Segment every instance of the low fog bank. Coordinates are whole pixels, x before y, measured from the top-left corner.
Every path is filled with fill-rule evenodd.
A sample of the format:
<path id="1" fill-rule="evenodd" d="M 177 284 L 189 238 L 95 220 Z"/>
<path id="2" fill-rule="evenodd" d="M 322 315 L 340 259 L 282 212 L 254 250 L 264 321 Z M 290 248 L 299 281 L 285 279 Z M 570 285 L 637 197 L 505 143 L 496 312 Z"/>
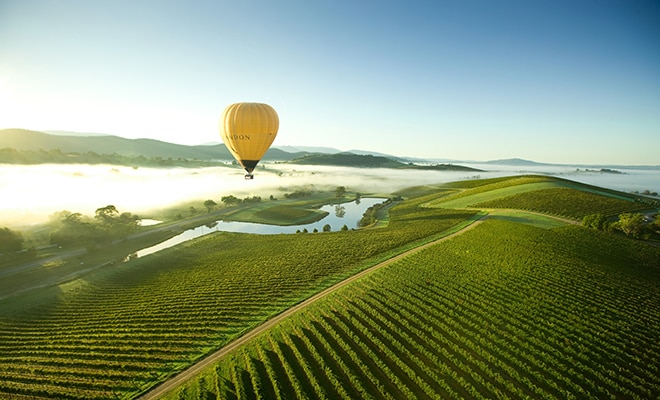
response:
<path id="1" fill-rule="evenodd" d="M 186 201 L 200 201 L 200 208 L 205 199 L 212 199 L 219 203 L 222 196 L 233 195 L 238 197 L 255 196 L 267 198 L 271 195 L 278 197 L 299 187 L 313 185 L 318 189 L 333 189 L 339 185 L 363 193 L 387 194 L 409 186 L 528 173 L 547 173 L 563 175 L 567 178 L 622 190 L 643 190 L 652 188 L 626 174 L 619 175 L 571 174 L 571 169 L 520 170 L 482 165 L 472 165 L 477 168 L 492 169 L 486 172 L 430 171 L 383 169 L 364 169 L 340 167 L 269 164 L 256 168 L 254 180 L 243 180 L 244 172 L 238 167 L 184 168 L 137 168 L 109 165 L 0 165 L 0 186 L 2 193 L 0 200 L 0 226 L 19 226 L 44 222 L 55 212 L 65 210 L 93 216 L 95 209 L 113 204 L 120 212 L 129 212 L 148 217 L 150 210 L 165 208 Z M 623 189 L 606 184 L 608 180 L 620 180 L 634 187 Z M 637 172 L 635 177 L 660 182 L 656 170 L 655 175 L 645 176 Z M 604 182 L 589 182 L 590 176 Z"/>
<path id="2" fill-rule="evenodd" d="M 150 210 L 164 208 L 184 202 L 200 200 L 200 209 L 204 200 L 212 199 L 219 203 L 222 196 L 233 195 L 238 197 L 257 196 L 268 198 L 271 194 L 277 197 L 301 187 L 312 185 L 318 189 L 333 189 L 339 185 L 365 193 L 375 192 L 387 193 L 407 186 L 469 178 L 464 172 L 447 174 L 427 171 L 400 171 L 388 169 L 370 169 L 342 168 L 270 164 L 256 168 L 254 180 L 245 180 L 243 170 L 238 167 L 182 168 L 138 168 L 110 165 L 80 165 L 56 164 L 52 165 L 0 165 L 0 185 L 2 192 L 0 203 L 0 226 L 17 226 L 44 222 L 55 212 L 65 210 L 94 216 L 95 209 L 113 204 L 120 212 L 129 212 L 148 217 Z"/>

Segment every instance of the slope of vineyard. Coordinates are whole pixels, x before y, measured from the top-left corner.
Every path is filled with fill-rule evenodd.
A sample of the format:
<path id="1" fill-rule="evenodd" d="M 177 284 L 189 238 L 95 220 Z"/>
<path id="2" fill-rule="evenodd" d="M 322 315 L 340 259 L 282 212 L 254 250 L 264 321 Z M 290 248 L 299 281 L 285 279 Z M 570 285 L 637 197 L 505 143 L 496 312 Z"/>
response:
<path id="1" fill-rule="evenodd" d="M 173 395 L 184 398 L 407 398 L 411 397 L 650 398 L 660 397 L 660 366 L 659 281 L 660 249 L 600 232 L 528 218 L 518 212 L 499 215 L 467 233 L 407 258 L 356 283 L 299 314 L 219 363 L 214 370 L 198 377 Z M 132 398 L 302 300 L 367 267 L 453 231 L 477 212 L 449 209 L 443 200 L 478 202 L 505 201 L 504 207 L 513 207 L 537 191 L 562 190 L 563 196 L 554 199 L 575 215 L 582 192 L 623 202 L 627 196 L 548 177 L 514 177 L 415 187 L 395 194 L 403 200 L 389 210 L 388 225 L 383 228 L 299 235 L 260 235 L 217 233 L 125 264 L 109 266 L 58 287 L 46 288 L 0 302 L 0 398 L 97 399 Z M 531 208 L 550 213 L 542 198 L 536 198 Z"/>
<path id="2" fill-rule="evenodd" d="M 460 188 L 461 191 L 445 197 L 434 200 L 428 206 L 447 208 L 509 208 L 546 213 L 578 220 L 587 215 L 597 213 L 608 215 L 616 215 L 620 213 L 637 211 L 650 207 L 635 196 L 553 177 L 543 176 L 522 176 L 473 181 L 468 186 L 463 182 L 449 184 L 445 186 Z"/>
<path id="3" fill-rule="evenodd" d="M 520 193 L 492 200 L 473 204 L 472 207 L 479 208 L 512 208 L 546 213 L 574 219 L 579 221 L 586 215 L 598 213 L 608 216 L 614 216 L 624 212 L 638 211 L 649 207 L 643 203 L 623 200 L 570 188 L 549 188 Z"/>
<path id="4" fill-rule="evenodd" d="M 174 393 L 169 398 L 327 398 L 476 398 L 632 398 L 644 399 L 660 397 L 660 263 L 660 248 L 576 226 L 546 229 L 500 220 L 489 220 L 474 229 L 388 266 L 330 295 L 262 335 Z"/>
<path id="5" fill-rule="evenodd" d="M 421 197 L 407 200 L 390 210 L 389 225 L 385 228 L 355 231 L 289 235 L 259 235 L 219 233 L 123 264 L 110 266 L 69 283 L 0 302 L 0 397 L 78 399 L 130 398 L 192 364 L 196 360 L 307 297 L 356 272 L 411 247 L 431 240 L 447 229 L 471 217 L 471 212 L 442 211 L 420 208 L 419 204 L 433 197 Z"/>

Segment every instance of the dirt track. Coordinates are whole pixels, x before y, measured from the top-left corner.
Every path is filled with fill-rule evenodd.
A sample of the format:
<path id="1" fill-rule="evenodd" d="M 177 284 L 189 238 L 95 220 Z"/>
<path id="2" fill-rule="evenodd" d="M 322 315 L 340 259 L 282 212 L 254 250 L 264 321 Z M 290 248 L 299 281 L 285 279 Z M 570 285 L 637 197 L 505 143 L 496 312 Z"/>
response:
<path id="1" fill-rule="evenodd" d="M 322 291 L 302 302 L 290 308 L 220 349 L 173 377 L 153 388 L 139 398 L 140 400 L 156 399 L 173 389 L 232 351 L 246 343 L 273 326 L 279 323 L 292 314 L 333 292 L 371 273 L 376 270 L 438 243 L 449 239 L 475 227 L 486 219 L 487 215 L 456 232 L 449 235 L 407 251 L 371 267 L 337 284 Z"/>

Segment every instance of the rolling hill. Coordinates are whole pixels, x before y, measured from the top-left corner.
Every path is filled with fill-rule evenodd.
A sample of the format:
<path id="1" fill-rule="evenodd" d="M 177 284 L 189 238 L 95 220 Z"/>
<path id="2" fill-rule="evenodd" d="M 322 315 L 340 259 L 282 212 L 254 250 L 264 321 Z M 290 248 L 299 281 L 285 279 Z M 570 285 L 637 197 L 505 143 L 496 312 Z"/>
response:
<path id="1" fill-rule="evenodd" d="M 103 135 L 83 136 L 79 134 L 72 135 L 47 133 L 21 129 L 0 129 L 0 149 L 13 149 L 21 152 L 58 151 L 65 154 L 85 154 L 90 153 L 150 158 L 231 161 L 233 158 L 224 144 L 202 145 L 191 146 L 169 143 L 153 139 L 129 139 L 111 135 Z M 326 165 L 365 168 L 404 168 L 409 169 L 479 171 L 476 169 L 449 164 L 419 165 L 403 162 L 398 158 L 361 151 L 357 154 L 350 152 L 326 153 L 335 149 L 319 148 L 320 152 L 308 152 L 316 148 L 303 148 L 307 151 L 289 152 L 273 146 L 268 150 L 263 159 L 265 161 L 279 161 L 311 165 Z M 66 157 L 54 157 L 50 160 L 42 154 L 33 157 L 21 155 L 17 157 L 12 151 L 4 155 L 0 153 L 0 162 L 33 164 L 46 162 L 61 163 Z M 125 162 L 116 157 L 105 162 Z M 78 158 L 72 158 L 70 162 L 87 162 Z M 291 146 L 292 151 L 299 149 Z"/>
<path id="2" fill-rule="evenodd" d="M 385 227 L 311 234 L 267 235 L 215 233 L 127 263 L 114 265 L 55 287 L 46 287 L 0 302 L 0 396 L 11 398 L 135 398 L 310 296 L 408 249 L 432 244 L 353 281 L 264 331 L 162 398 L 549 398 L 658 398 L 660 391 L 658 368 L 660 317 L 660 248 L 619 235 L 578 226 L 575 219 L 584 214 L 635 211 L 639 205 L 626 195 L 546 176 L 531 176 L 473 180 L 405 189 L 394 194 L 403 199 L 389 208 L 388 223 Z M 52 271 L 43 269 L 33 278 L 46 279 Z M 562 196 L 532 195 L 561 189 Z M 441 242 L 434 239 L 458 232 L 453 238 Z M 518 209 L 516 216 L 498 210 Z M 485 220 L 481 207 L 492 210 Z M 478 219 L 473 229 L 460 229 Z M 530 218 L 542 212 L 545 220 Z M 555 218 L 567 214 L 570 221 Z"/>
<path id="3" fill-rule="evenodd" d="M 292 160 L 288 162 L 293 164 L 316 165 L 343 166 L 363 168 L 385 168 L 408 169 L 431 170 L 460 171 L 481 171 L 477 169 L 458 165 L 448 164 L 422 165 L 417 165 L 410 163 L 404 163 L 388 157 L 368 154 L 356 154 L 348 152 L 343 153 L 329 154 L 310 154 Z"/>
<path id="4" fill-rule="evenodd" d="M 175 144 L 152 139 L 129 139 L 111 135 L 97 136 L 84 136 L 56 135 L 35 131 L 19 129 L 0 130 L 0 148 L 11 148 L 19 150 L 28 150 L 32 151 L 43 150 L 48 151 L 58 149 L 66 154 L 70 152 L 83 154 L 89 152 L 101 154 L 117 154 L 127 156 L 136 156 L 170 158 L 181 158 L 205 160 L 234 160 L 224 144 L 191 146 Z M 264 160 L 286 161 L 301 156 L 301 153 L 291 153 L 273 148 L 266 153 Z"/>

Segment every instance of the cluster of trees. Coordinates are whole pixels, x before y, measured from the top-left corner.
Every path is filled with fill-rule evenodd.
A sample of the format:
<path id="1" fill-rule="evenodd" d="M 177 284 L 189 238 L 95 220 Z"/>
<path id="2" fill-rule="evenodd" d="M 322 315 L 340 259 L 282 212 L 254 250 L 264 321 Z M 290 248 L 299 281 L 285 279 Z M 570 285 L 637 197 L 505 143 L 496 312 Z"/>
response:
<path id="1" fill-rule="evenodd" d="M 331 232 L 332 228 L 329 224 L 325 224 L 322 228 L 323 233 L 324 232 Z M 301 233 L 309 233 L 309 231 L 305 228 L 301 230 L 297 230 L 296 233 L 300 234 Z M 348 231 L 349 229 L 348 227 L 345 223 L 341 228 L 340 230 L 343 231 Z M 314 227 L 313 232 L 314 233 L 318 233 L 318 229 Z"/>
<path id="2" fill-rule="evenodd" d="M 79 213 L 72 213 L 68 211 L 62 211 L 58 212 L 51 217 L 52 223 L 54 228 L 50 235 L 50 242 L 61 246 L 78 245 L 84 245 L 90 249 L 106 244 L 118 239 L 123 239 L 138 228 L 140 218 L 136 215 L 129 212 L 120 213 L 114 205 L 110 205 L 96 209 L 94 217 L 90 218 Z"/>
<path id="3" fill-rule="evenodd" d="M 227 207 L 240 204 L 258 203 L 262 201 L 262 197 L 258 196 L 247 197 L 242 199 L 232 195 L 231 195 L 221 197 L 221 202 Z M 218 205 L 218 203 L 211 199 L 207 199 L 209 200 L 204 201 L 204 205 L 209 213 L 215 209 Z M 271 200 L 274 200 L 273 196 L 271 196 Z"/>
<path id="4" fill-rule="evenodd" d="M 658 193 L 647 189 L 641 192 L 637 191 L 633 191 L 630 193 L 635 194 L 641 194 L 647 196 L 658 196 Z"/>
<path id="5" fill-rule="evenodd" d="M 594 229 L 610 232 L 617 230 L 623 232 L 626 236 L 637 239 L 649 239 L 655 233 L 660 235 L 660 218 L 657 214 L 654 220 L 652 220 L 642 213 L 621 213 L 616 221 L 611 221 L 602 214 L 593 214 L 585 216 L 582 221 L 582 225 Z"/>
<path id="6" fill-rule="evenodd" d="M 6 253 L 18 251 L 22 250 L 24 239 L 22 233 L 17 231 L 12 230 L 6 227 L 0 229 L 0 253 Z"/>
<path id="7" fill-rule="evenodd" d="M 385 207 L 393 202 L 395 200 L 392 198 L 388 198 L 384 203 L 376 204 L 368 208 L 364 213 L 358 224 L 359 227 L 365 227 L 371 225 L 377 221 L 377 215 L 379 210 Z"/>
<path id="8" fill-rule="evenodd" d="M 284 197 L 288 199 L 295 199 L 299 198 L 308 197 L 314 193 L 314 189 L 298 189 L 293 192 L 284 194 Z M 336 199 L 340 200 L 344 195 L 347 191 L 346 186 L 338 186 L 335 190 L 335 195 Z M 359 193 L 357 197 L 359 199 Z"/>
<path id="9" fill-rule="evenodd" d="M 312 195 L 313 194 L 312 190 L 303 189 L 299 189 L 291 193 L 287 193 L 283 196 L 288 199 L 295 199 L 299 198 L 308 197 Z"/>
<path id="10" fill-rule="evenodd" d="M 93 151 L 89 151 L 84 153 L 68 152 L 64 152 L 59 149 L 41 150 L 18 150 L 10 147 L 0 149 L 0 163 L 15 164 L 38 164 L 49 163 L 72 164 L 82 163 L 85 164 L 105 164 L 124 165 L 136 167 L 140 166 L 151 167 L 163 167 L 182 166 L 187 167 L 210 166 L 222 164 L 220 162 L 207 160 L 193 160 L 181 157 L 174 158 L 170 157 L 165 158 L 161 157 L 148 157 L 141 155 L 123 155 L 115 153 L 111 154 L 99 154 Z"/>

